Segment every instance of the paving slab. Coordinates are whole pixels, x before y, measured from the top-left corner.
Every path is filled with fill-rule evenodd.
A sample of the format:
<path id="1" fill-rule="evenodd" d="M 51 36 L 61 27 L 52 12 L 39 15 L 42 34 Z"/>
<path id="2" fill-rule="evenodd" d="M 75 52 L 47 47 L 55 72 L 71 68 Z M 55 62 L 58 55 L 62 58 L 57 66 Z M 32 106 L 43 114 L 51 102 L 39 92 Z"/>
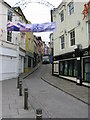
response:
<path id="1" fill-rule="evenodd" d="M 11 119 L 12 117 L 15 118 L 36 118 L 36 116 L 34 110 L 32 110 L 28 112 L 23 111 L 22 114 L 21 114 L 14 116 L 10 116 Z"/>
<path id="2" fill-rule="evenodd" d="M 24 110 L 24 93 L 22 93 L 22 96 L 19 96 L 19 89 L 17 89 L 17 77 L 16 79 L 6 80 L 5 80 L 1 82 L 0 83 L 0 119 L 3 118 L 35 118 L 36 116 L 35 112 L 30 104 L 30 102 L 28 103 L 29 107 L 29 109 L 28 110 Z M 25 78 L 31 74 L 36 70 L 37 70 L 41 63 L 39 63 L 35 68 L 30 71 L 31 72 L 21 74 L 20 77 L 21 80 Z M 23 89 L 24 91 L 24 88 Z"/>
<path id="3" fill-rule="evenodd" d="M 0 80 L 0 120 L 2 117 L 2 82 Z"/>
<path id="4" fill-rule="evenodd" d="M 16 81 L 18 80 L 14 79 L 10 79 L 12 80 L 6 80 L 2 81 L 2 101 L 1 99 L 2 103 L 2 108 L 1 106 L 2 110 L 1 109 L 2 113 L 2 118 L 26 118 L 26 116 L 32 118 L 33 115 L 35 118 L 35 114 L 33 108 L 32 109 L 30 103 L 29 106 L 29 110 L 25 111 L 27 110 L 24 110 L 24 96 L 19 96 L 19 92 L 17 88 L 16 87 Z"/>

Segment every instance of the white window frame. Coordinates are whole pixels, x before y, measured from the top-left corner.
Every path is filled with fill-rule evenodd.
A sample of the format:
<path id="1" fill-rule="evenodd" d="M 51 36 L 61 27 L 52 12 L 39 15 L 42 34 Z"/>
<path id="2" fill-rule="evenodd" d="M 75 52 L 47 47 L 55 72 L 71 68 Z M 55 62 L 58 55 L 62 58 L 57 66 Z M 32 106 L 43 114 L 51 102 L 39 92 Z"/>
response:
<path id="1" fill-rule="evenodd" d="M 72 15 L 74 12 L 74 2 L 73 1 L 68 4 L 69 15 Z M 70 6 L 71 4 L 71 8 L 70 10 Z M 73 8 L 72 6 L 73 3 Z"/>
<path id="2" fill-rule="evenodd" d="M 60 46 L 61 50 L 64 50 L 65 49 L 65 36 L 63 34 L 60 38 Z M 62 39 L 63 37 L 64 39 Z M 63 40 L 63 42 L 61 41 Z"/>
<path id="3" fill-rule="evenodd" d="M 75 35 L 75 29 L 74 29 L 69 32 L 69 36 L 70 40 L 68 41 L 70 41 L 70 45 L 71 47 L 75 45 L 75 38 L 77 36 L 72 37 L 72 38 L 71 40 L 71 35 L 70 35 L 73 31 Z M 71 42 L 74 38 L 74 44 L 72 45 L 71 46 Z"/>

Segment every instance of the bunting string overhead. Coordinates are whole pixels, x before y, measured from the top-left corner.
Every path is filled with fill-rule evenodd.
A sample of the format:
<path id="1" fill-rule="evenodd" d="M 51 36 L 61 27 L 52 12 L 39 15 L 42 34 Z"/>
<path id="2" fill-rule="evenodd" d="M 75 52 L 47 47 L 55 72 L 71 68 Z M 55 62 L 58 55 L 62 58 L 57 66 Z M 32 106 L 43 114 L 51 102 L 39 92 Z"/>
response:
<path id="1" fill-rule="evenodd" d="M 13 31 L 26 32 L 46 32 L 55 31 L 56 29 L 56 23 L 54 22 L 50 22 L 39 24 L 27 24 L 17 23 L 15 24 L 11 22 L 10 21 L 7 25 L 7 30 L 9 31 Z"/>

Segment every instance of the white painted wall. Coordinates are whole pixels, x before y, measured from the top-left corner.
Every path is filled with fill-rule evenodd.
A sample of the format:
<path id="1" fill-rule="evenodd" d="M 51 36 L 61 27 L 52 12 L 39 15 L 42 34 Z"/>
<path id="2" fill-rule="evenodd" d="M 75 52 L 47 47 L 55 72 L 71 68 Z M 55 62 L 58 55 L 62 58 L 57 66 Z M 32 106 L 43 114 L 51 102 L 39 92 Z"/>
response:
<path id="1" fill-rule="evenodd" d="M 88 18 L 87 16 L 85 20 L 83 20 L 83 16 L 82 11 L 84 10 L 84 6 L 85 2 L 75 2 L 74 5 L 74 13 L 71 15 L 69 15 L 69 11 L 68 11 L 69 9 L 68 4 L 73 0 L 69 0 L 69 3 L 67 0 L 66 6 L 61 8 L 59 8 L 55 11 L 57 12 L 54 12 L 53 17 L 53 19 L 56 23 L 56 32 L 53 33 L 54 49 L 54 56 L 62 54 L 69 52 L 75 51 L 74 50 L 77 44 L 82 44 L 83 49 L 84 48 L 87 48 L 88 47 L 88 43 L 90 43 L 88 40 L 88 33 L 87 28 L 88 30 L 87 25 Z M 74 46 L 70 46 L 69 32 L 73 29 L 75 28 L 75 44 Z M 65 36 L 65 49 L 61 50 L 63 49 L 60 49 L 61 44 L 60 43 L 60 35 L 61 37 L 64 33 Z M 64 11 L 64 21 L 62 22 L 61 23 L 60 14 L 63 9 Z M 78 27 L 77 22 L 80 21 L 80 25 Z M 65 34 L 64 31 L 66 28 L 67 34 Z"/>
<path id="2" fill-rule="evenodd" d="M 0 81 L 8 79 L 16 78 L 19 74 L 19 73 L 23 73 L 24 71 L 24 60 L 25 52 L 22 51 L 25 50 L 25 42 L 26 36 L 24 32 L 23 37 L 22 39 L 21 37 L 21 33 L 17 32 L 13 32 L 12 35 L 12 41 L 10 42 L 7 41 L 7 21 L 8 23 L 7 17 L 8 9 L 11 9 L 5 4 L 1 3 L 1 0 L 0 1 Z M 22 21 L 23 23 L 21 16 L 17 15 L 19 14 L 14 13 L 14 15 L 12 21 L 12 22 L 16 23 L 14 22 Z M 19 60 L 19 56 L 21 56 L 21 60 Z M 24 50 L 20 51 L 22 50 L 18 48 L 20 47 L 21 48 Z M 1 28 L 4 31 L 2 32 L 1 33 Z M 19 70 L 20 67 L 20 72 Z"/>

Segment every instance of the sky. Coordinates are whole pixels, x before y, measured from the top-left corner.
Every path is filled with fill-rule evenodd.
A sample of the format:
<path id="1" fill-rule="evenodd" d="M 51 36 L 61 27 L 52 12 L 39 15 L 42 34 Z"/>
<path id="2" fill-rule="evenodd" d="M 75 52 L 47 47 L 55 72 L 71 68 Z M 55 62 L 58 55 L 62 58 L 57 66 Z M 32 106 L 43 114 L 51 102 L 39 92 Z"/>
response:
<path id="1" fill-rule="evenodd" d="M 29 20 L 32 24 L 36 23 L 40 23 L 51 22 L 50 12 L 51 8 L 41 4 L 37 3 L 29 3 L 25 9 L 23 9 L 23 12 L 27 20 Z M 33 33 L 37 36 L 41 36 L 42 40 L 47 42 L 46 43 L 46 44 L 50 41 L 49 36 L 51 32 L 42 32 L 40 33 Z M 58 6 L 61 2 L 63 0 L 44 0 L 50 3 L 56 7 L 54 8 L 58 7 Z M 3 0 L 5 1 L 13 7 L 17 2 L 22 1 L 20 0 Z M 36 0 L 31 0 L 34 1 Z"/>

